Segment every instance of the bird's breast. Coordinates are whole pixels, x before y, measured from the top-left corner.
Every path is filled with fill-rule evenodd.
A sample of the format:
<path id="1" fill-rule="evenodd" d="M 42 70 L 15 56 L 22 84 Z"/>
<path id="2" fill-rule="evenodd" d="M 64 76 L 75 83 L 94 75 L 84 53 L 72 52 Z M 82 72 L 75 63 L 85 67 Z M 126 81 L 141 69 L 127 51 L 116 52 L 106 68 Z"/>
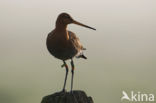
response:
<path id="1" fill-rule="evenodd" d="M 78 51 L 77 50 L 73 44 L 70 40 L 69 38 L 68 40 L 59 35 L 51 34 L 49 34 L 47 38 L 46 45 L 47 43 L 47 48 L 50 53 L 57 58 L 60 59 L 64 60 L 69 59 L 73 57 L 77 54 Z"/>

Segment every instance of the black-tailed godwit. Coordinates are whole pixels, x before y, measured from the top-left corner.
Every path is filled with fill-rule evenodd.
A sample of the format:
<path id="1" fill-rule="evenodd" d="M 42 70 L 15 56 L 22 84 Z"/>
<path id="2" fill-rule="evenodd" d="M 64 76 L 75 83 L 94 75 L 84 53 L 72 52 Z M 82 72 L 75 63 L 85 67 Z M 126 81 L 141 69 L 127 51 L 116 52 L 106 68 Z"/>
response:
<path id="1" fill-rule="evenodd" d="M 86 49 L 81 45 L 81 44 L 78 37 L 72 32 L 67 30 L 67 25 L 72 23 L 75 24 L 85 27 L 95 30 L 97 30 L 91 27 L 78 22 L 73 19 L 69 14 L 65 13 L 61 13 L 58 17 L 56 21 L 56 25 L 55 29 L 48 34 L 47 40 L 46 42 L 48 51 L 55 57 L 63 61 L 63 63 L 62 67 L 65 67 L 66 69 L 66 73 L 64 82 L 63 91 L 65 91 L 66 82 L 68 73 L 68 66 L 65 61 L 69 59 L 71 59 L 71 63 L 72 71 L 71 69 L 72 74 L 71 85 L 71 93 L 72 91 L 73 85 L 74 67 L 73 57 L 75 57 L 87 59 L 83 54 L 83 52 L 82 51 Z"/>

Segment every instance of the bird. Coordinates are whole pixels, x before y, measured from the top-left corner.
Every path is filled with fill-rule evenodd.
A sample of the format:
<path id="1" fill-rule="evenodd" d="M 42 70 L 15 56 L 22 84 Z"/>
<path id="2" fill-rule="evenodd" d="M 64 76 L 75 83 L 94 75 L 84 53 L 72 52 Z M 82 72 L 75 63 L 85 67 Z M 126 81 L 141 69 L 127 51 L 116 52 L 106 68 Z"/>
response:
<path id="1" fill-rule="evenodd" d="M 71 82 L 71 93 L 73 88 L 73 84 L 74 70 L 75 68 L 73 60 L 74 57 L 86 59 L 88 58 L 83 54 L 83 50 L 86 50 L 86 48 L 84 48 L 80 42 L 79 38 L 78 38 L 74 32 L 67 30 L 67 25 L 72 24 L 76 24 L 84 27 L 89 28 L 93 30 L 97 30 L 95 28 L 85 25 L 75 20 L 67 13 L 63 12 L 64 13 L 59 14 L 56 21 L 55 26 L 55 28 L 49 33 L 47 37 L 46 44 L 48 50 L 51 55 L 52 55 L 56 58 L 63 61 L 63 65 L 60 67 L 65 67 L 66 71 L 64 82 L 63 88 L 62 91 L 65 92 L 66 80 L 67 80 L 68 70 L 69 72 L 68 66 L 66 62 L 66 60 L 71 60 L 71 71 L 72 75 Z"/>
<path id="2" fill-rule="evenodd" d="M 129 98 L 127 93 L 124 91 L 122 91 L 123 96 L 122 96 L 121 100 L 126 99 L 130 101 L 130 98 Z"/>

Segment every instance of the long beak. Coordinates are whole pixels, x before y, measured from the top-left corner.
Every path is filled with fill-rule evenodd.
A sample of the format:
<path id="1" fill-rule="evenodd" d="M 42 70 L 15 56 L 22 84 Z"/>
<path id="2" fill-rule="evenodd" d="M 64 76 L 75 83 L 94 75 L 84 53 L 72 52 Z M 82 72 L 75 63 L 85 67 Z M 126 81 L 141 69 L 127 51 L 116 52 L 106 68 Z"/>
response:
<path id="1" fill-rule="evenodd" d="M 73 23 L 87 28 L 94 30 L 96 30 L 96 29 L 89 26 L 83 24 L 74 20 L 73 19 Z"/>

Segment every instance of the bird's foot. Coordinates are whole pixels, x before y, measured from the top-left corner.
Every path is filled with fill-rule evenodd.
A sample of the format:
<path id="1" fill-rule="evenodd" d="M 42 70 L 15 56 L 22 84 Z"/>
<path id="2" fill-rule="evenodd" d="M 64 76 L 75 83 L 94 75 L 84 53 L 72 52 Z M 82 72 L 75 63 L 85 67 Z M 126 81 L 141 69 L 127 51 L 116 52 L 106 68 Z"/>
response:
<path id="1" fill-rule="evenodd" d="M 74 103 L 78 103 L 77 97 L 71 89 L 70 94 L 74 99 Z"/>
<path id="2" fill-rule="evenodd" d="M 74 95 L 73 94 L 73 91 L 71 89 L 70 94 Z"/>
<path id="3" fill-rule="evenodd" d="M 64 88 L 61 92 L 63 93 L 67 92 Z"/>

